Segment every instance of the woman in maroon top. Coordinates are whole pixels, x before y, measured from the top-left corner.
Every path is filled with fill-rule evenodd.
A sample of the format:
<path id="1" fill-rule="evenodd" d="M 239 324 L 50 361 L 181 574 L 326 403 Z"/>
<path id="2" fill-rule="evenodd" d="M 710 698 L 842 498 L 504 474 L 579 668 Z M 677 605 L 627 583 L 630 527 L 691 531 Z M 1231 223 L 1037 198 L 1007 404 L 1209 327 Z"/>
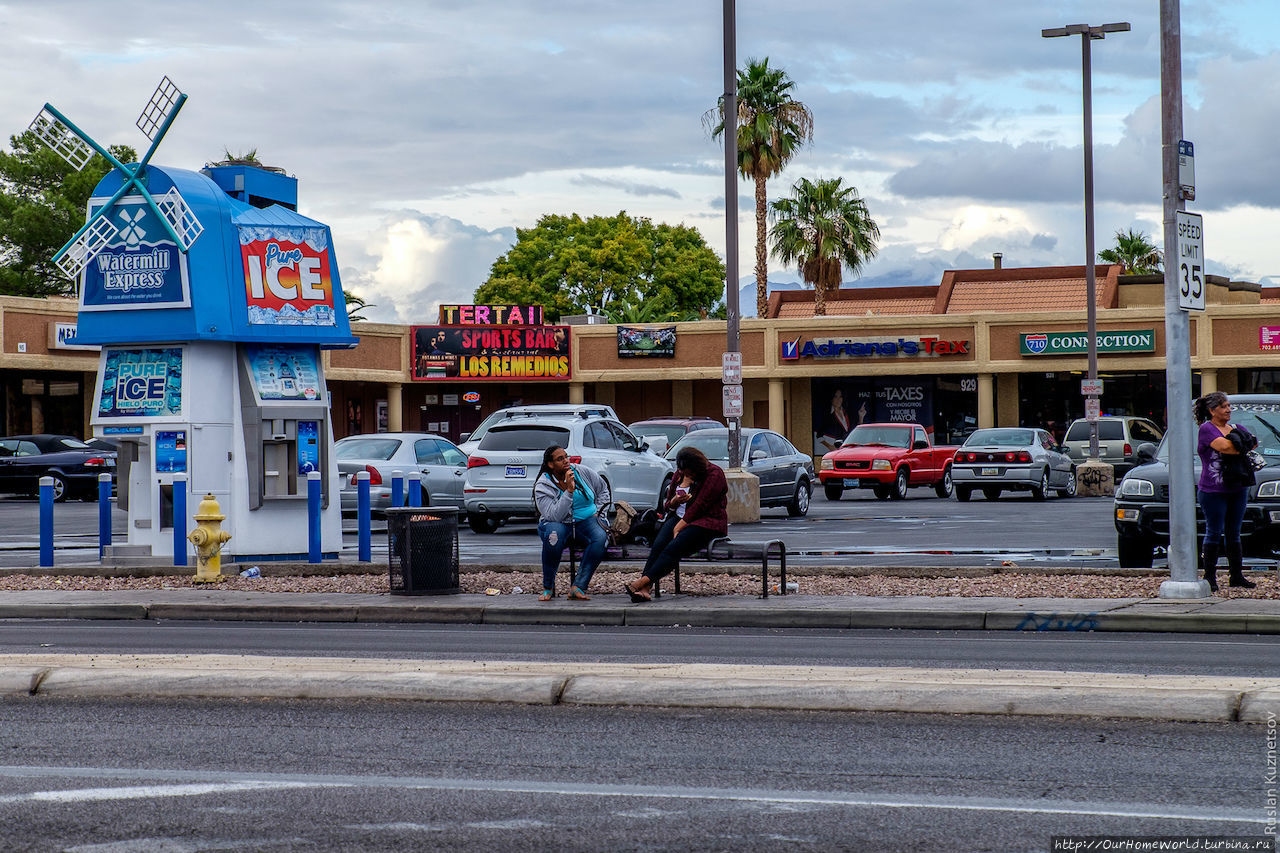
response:
<path id="1" fill-rule="evenodd" d="M 723 471 L 696 448 L 686 446 L 676 455 L 677 471 L 672 481 L 665 505 L 668 515 L 652 544 L 650 554 L 640 579 L 624 585 L 632 601 L 637 603 L 650 601 L 652 596 L 647 591 L 657 581 L 675 569 L 681 559 L 706 547 L 713 539 L 727 535 L 727 484 Z"/>

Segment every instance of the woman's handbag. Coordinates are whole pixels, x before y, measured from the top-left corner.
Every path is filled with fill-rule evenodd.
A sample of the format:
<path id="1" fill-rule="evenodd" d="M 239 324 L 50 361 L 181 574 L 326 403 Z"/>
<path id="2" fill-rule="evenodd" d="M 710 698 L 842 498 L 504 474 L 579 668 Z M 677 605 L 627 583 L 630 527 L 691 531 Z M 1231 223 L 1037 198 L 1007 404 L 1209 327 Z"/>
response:
<path id="1" fill-rule="evenodd" d="M 1267 463 L 1264 457 L 1255 450 L 1250 450 L 1246 455 L 1249 463 L 1254 471 L 1259 471 L 1266 467 Z"/>

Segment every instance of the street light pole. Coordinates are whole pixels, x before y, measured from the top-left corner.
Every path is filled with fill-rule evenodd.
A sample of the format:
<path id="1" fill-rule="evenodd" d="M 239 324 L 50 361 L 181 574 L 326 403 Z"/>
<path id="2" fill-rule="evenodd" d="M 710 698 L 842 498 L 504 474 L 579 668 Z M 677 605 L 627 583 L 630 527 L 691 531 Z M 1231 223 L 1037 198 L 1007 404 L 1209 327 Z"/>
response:
<path id="1" fill-rule="evenodd" d="M 1081 24 L 1042 30 L 1042 37 L 1049 38 L 1080 35 L 1082 48 L 1083 110 L 1084 206 L 1086 262 L 1085 266 L 1086 280 L 1088 355 L 1088 378 L 1092 387 L 1097 388 L 1097 339 L 1093 171 L 1091 73 L 1091 40 L 1105 38 L 1106 33 L 1130 31 L 1130 23 L 1118 22 L 1093 27 Z M 1099 459 L 1099 436 L 1097 418 L 1090 417 L 1089 460 Z M 1096 400 L 1098 395 L 1090 393 L 1089 400 Z"/>

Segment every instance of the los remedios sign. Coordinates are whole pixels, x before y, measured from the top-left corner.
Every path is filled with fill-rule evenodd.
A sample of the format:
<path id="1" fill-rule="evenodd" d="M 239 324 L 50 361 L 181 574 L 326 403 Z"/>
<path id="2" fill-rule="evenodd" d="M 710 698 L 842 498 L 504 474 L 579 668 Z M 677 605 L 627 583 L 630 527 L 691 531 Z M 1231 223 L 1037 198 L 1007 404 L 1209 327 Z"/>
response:
<path id="1" fill-rule="evenodd" d="M 565 380 L 570 378 L 570 339 L 568 326 L 414 326 L 413 331 L 413 379 L 418 380 L 505 380 L 518 379 L 528 381 Z"/>
<path id="2" fill-rule="evenodd" d="M 1055 332 L 1051 333 L 1029 333 L 1020 335 L 1020 353 L 1025 356 L 1075 355 L 1088 353 L 1088 332 Z M 1101 354 L 1108 353 L 1142 353 L 1155 351 L 1154 329 L 1132 330 L 1098 331 L 1097 336 L 1097 352 Z"/>

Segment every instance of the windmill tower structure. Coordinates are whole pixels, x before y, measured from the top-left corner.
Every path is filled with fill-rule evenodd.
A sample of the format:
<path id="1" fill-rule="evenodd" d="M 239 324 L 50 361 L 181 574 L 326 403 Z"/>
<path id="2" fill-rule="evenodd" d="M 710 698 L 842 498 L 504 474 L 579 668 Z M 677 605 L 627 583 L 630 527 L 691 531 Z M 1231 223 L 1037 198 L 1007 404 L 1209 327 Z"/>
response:
<path id="1" fill-rule="evenodd" d="M 223 549 L 223 561 L 305 558 L 308 552 L 306 473 L 322 472 L 321 549 L 329 557 L 341 549 L 339 483 L 321 349 L 354 347 L 329 227 L 297 213 L 296 178 L 244 163 L 218 164 L 196 171 L 152 165 L 150 160 L 187 98 L 166 76 L 136 122 L 152 144 L 137 164 L 123 164 L 47 103 L 30 128 L 78 169 L 97 151 L 113 165 L 90 198 L 85 224 L 53 258 L 61 271 L 80 285 L 77 342 L 102 346 L 92 422 L 95 434 L 119 439 L 118 500 L 129 516 L 127 544 L 113 547 L 110 558 L 173 557 L 174 524 L 186 529 L 190 520 L 173 517 L 174 488 L 186 488 L 188 507 L 210 493 L 219 500 L 232 538 Z"/>

